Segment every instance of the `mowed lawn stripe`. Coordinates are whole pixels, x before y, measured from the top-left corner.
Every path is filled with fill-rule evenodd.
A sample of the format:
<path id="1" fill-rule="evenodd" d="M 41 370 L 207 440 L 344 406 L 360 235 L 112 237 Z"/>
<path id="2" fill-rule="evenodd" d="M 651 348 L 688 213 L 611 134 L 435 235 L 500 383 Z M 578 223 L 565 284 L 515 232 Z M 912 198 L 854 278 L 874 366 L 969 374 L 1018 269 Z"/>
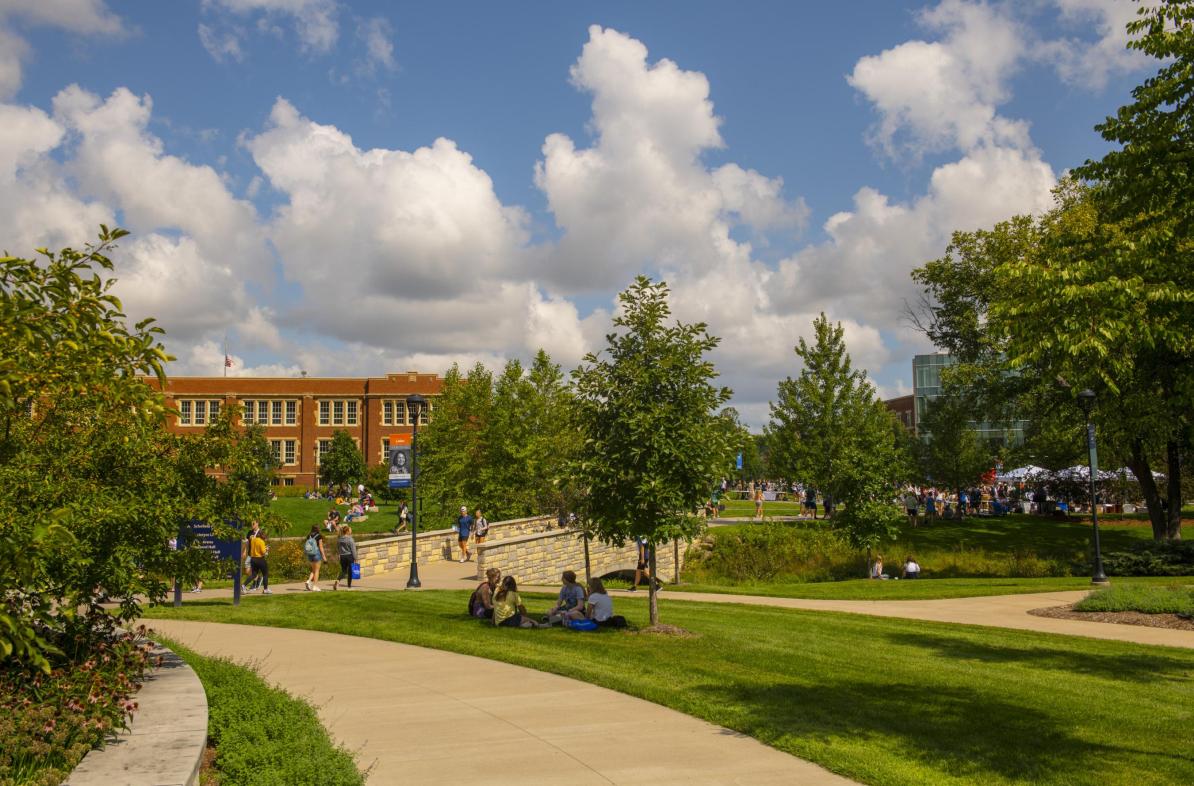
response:
<path id="1" fill-rule="evenodd" d="M 426 591 L 419 593 L 370 593 L 251 597 L 237 610 L 224 601 L 190 602 L 180 610 L 157 608 L 150 615 L 304 628 L 386 639 L 497 659 L 584 680 L 656 702 L 742 732 L 855 779 L 878 784 L 946 783 L 1137 784 L 1194 782 L 1194 652 L 1073 637 L 855 615 L 743 606 L 662 601 L 662 619 L 697 634 L 691 638 L 625 633 L 580 634 L 562 630 L 496 630 L 465 618 L 466 592 Z M 640 626 L 647 621 L 644 601 L 618 598 L 618 610 Z M 532 613 L 547 610 L 548 597 L 527 596 Z"/>

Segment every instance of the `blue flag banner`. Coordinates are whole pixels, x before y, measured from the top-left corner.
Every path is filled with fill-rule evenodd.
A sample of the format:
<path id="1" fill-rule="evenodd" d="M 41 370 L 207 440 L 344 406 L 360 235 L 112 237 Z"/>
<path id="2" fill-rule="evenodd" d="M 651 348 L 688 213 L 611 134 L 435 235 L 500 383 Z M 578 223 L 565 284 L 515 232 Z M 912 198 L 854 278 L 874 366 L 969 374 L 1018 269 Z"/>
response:
<path id="1" fill-rule="evenodd" d="M 740 451 L 737 455 L 736 464 L 736 469 L 742 470 L 743 466 L 743 455 Z"/>

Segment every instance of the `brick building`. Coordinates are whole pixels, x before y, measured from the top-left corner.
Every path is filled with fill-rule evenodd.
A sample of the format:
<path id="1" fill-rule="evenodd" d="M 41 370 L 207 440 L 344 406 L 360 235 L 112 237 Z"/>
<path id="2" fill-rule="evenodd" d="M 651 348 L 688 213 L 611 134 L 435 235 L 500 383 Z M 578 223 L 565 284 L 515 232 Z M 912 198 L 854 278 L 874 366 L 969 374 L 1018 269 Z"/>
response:
<path id="1" fill-rule="evenodd" d="M 179 412 L 170 419 L 170 429 L 176 433 L 193 433 L 206 427 L 223 408 L 233 407 L 241 422 L 262 424 L 278 463 L 278 484 L 314 487 L 318 482 L 319 457 L 329 449 L 334 431 L 345 430 L 354 438 L 368 465 L 388 463 L 389 436 L 413 431 L 413 419 L 406 406 L 406 397 L 415 393 L 427 397 L 434 410 L 434 397 L 441 392 L 442 380 L 438 375 L 409 372 L 374 378 L 263 378 L 241 377 L 169 377 L 165 389 L 168 404 Z M 419 426 L 429 423 L 429 413 L 424 408 Z"/>

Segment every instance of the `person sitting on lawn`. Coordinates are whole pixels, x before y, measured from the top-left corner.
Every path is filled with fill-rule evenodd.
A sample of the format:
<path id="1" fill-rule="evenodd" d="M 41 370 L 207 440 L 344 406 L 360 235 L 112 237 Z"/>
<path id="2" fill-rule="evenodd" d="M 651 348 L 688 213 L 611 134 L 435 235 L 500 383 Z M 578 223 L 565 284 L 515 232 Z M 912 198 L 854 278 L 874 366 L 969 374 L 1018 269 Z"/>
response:
<path id="1" fill-rule="evenodd" d="M 492 619 L 494 614 L 494 594 L 498 588 L 501 577 L 501 570 L 491 567 L 486 570 L 486 581 L 481 583 L 474 592 L 471 608 L 472 615 L 480 619 Z"/>
<path id="2" fill-rule="evenodd" d="M 902 577 L 906 579 L 918 579 L 921 571 L 921 569 L 919 565 L 911 555 L 908 555 L 902 569 Z"/>
<path id="3" fill-rule="evenodd" d="M 338 529 L 340 521 L 340 514 L 337 510 L 333 509 L 328 512 L 323 523 L 325 530 L 329 532 L 336 532 Z"/>
<path id="4" fill-rule="evenodd" d="M 502 627 L 514 627 L 525 628 L 548 627 L 548 623 L 540 624 L 535 622 L 528 614 L 518 594 L 516 581 L 513 576 L 508 576 L 503 579 L 499 590 L 495 593 L 493 601 L 494 612 L 493 617 L 495 626 Z"/>
<path id="5" fill-rule="evenodd" d="M 883 559 L 880 555 L 876 555 L 875 559 L 871 566 L 870 577 L 872 579 L 887 579 L 889 578 L 887 574 L 883 573 Z"/>
<path id="6" fill-rule="evenodd" d="M 613 609 L 612 600 L 606 591 L 601 580 L 594 577 L 590 582 L 590 591 L 586 602 L 584 616 L 600 625 L 607 625 L 613 616 Z"/>
<path id="7" fill-rule="evenodd" d="M 575 571 L 567 570 L 562 573 L 561 579 L 563 586 L 559 592 L 556 603 L 549 612 L 547 619 L 549 623 L 553 624 L 563 621 L 569 611 L 582 608 L 585 600 L 585 589 L 577 583 Z"/>

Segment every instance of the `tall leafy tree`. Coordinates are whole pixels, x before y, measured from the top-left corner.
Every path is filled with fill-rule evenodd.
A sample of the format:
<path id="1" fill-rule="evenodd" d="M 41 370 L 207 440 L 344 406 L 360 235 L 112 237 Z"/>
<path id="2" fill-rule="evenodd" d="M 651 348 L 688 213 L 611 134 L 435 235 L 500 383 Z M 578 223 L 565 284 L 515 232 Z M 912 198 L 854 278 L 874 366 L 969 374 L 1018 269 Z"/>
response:
<path id="1" fill-rule="evenodd" d="M 572 391 L 561 369 L 541 348 L 537 353 L 527 377 L 526 398 L 522 415 L 526 428 L 526 448 L 524 454 L 527 466 L 528 485 L 532 493 L 531 512 L 553 511 L 562 517 L 576 508 L 578 490 L 570 480 L 569 467 L 581 443 L 580 434 L 576 426 Z"/>
<path id="2" fill-rule="evenodd" d="M 320 473 L 322 481 L 333 486 L 350 488 L 365 478 L 365 462 L 360 449 L 346 430 L 336 430 L 333 434 L 331 445 L 328 450 L 320 459 Z"/>
<path id="3" fill-rule="evenodd" d="M 723 419 L 718 414 L 731 392 L 712 383 L 718 374 L 706 355 L 720 343 L 702 324 L 669 323 L 668 287 L 641 275 L 618 299 L 621 307 L 602 353 L 589 353 L 574 372 L 577 424 L 584 441 L 574 465 L 574 474 L 586 492 L 581 505 L 584 520 L 590 521 L 600 539 L 620 545 L 632 538 L 644 537 L 653 545 L 675 539 L 690 539 L 699 532 L 704 522 L 695 512 L 725 468 L 730 448 Z M 658 623 L 657 596 L 652 582 L 649 600 L 651 624 Z M 651 571 L 654 576 L 655 561 L 652 547 Z"/>
<path id="4" fill-rule="evenodd" d="M 237 439 L 218 428 L 194 437 L 171 436 L 165 428 L 168 411 L 160 391 L 166 354 L 151 319 L 130 326 L 112 289 L 114 265 L 108 256 L 125 231 L 103 228 L 95 246 L 42 253 L 40 260 L 0 256 L 0 495 L 0 661 L 10 657 L 45 669 L 54 658 L 75 656 L 114 625 L 139 617 L 142 603 L 164 600 L 172 577 L 194 578 L 210 564 L 201 548 L 174 550 L 170 545 L 183 521 L 201 517 L 222 527 L 225 520 L 267 513 L 254 501 L 244 462 L 253 463 L 252 450 L 241 450 Z"/>
<path id="5" fill-rule="evenodd" d="M 833 516 L 834 527 L 855 547 L 872 548 L 884 539 L 896 536 L 901 519 L 894 501 L 894 486 L 908 475 L 908 456 L 903 453 L 891 413 L 876 398 L 874 389 L 862 371 L 854 370 L 844 342 L 844 329 L 822 314 L 813 322 L 814 341 L 811 345 L 802 337 L 794 349 L 803 366 L 798 377 L 784 379 L 778 384 L 777 401 L 772 404 L 768 433 L 772 468 L 787 477 L 813 485 L 843 508 Z"/>
<path id="6" fill-rule="evenodd" d="M 918 426 L 923 440 L 918 449 L 922 471 L 933 483 L 955 491 L 960 495 L 963 490 L 979 482 L 983 474 L 992 468 L 994 461 L 992 448 L 980 438 L 974 429 L 975 410 L 973 404 L 964 394 L 946 389 L 946 393 L 932 402 Z"/>

